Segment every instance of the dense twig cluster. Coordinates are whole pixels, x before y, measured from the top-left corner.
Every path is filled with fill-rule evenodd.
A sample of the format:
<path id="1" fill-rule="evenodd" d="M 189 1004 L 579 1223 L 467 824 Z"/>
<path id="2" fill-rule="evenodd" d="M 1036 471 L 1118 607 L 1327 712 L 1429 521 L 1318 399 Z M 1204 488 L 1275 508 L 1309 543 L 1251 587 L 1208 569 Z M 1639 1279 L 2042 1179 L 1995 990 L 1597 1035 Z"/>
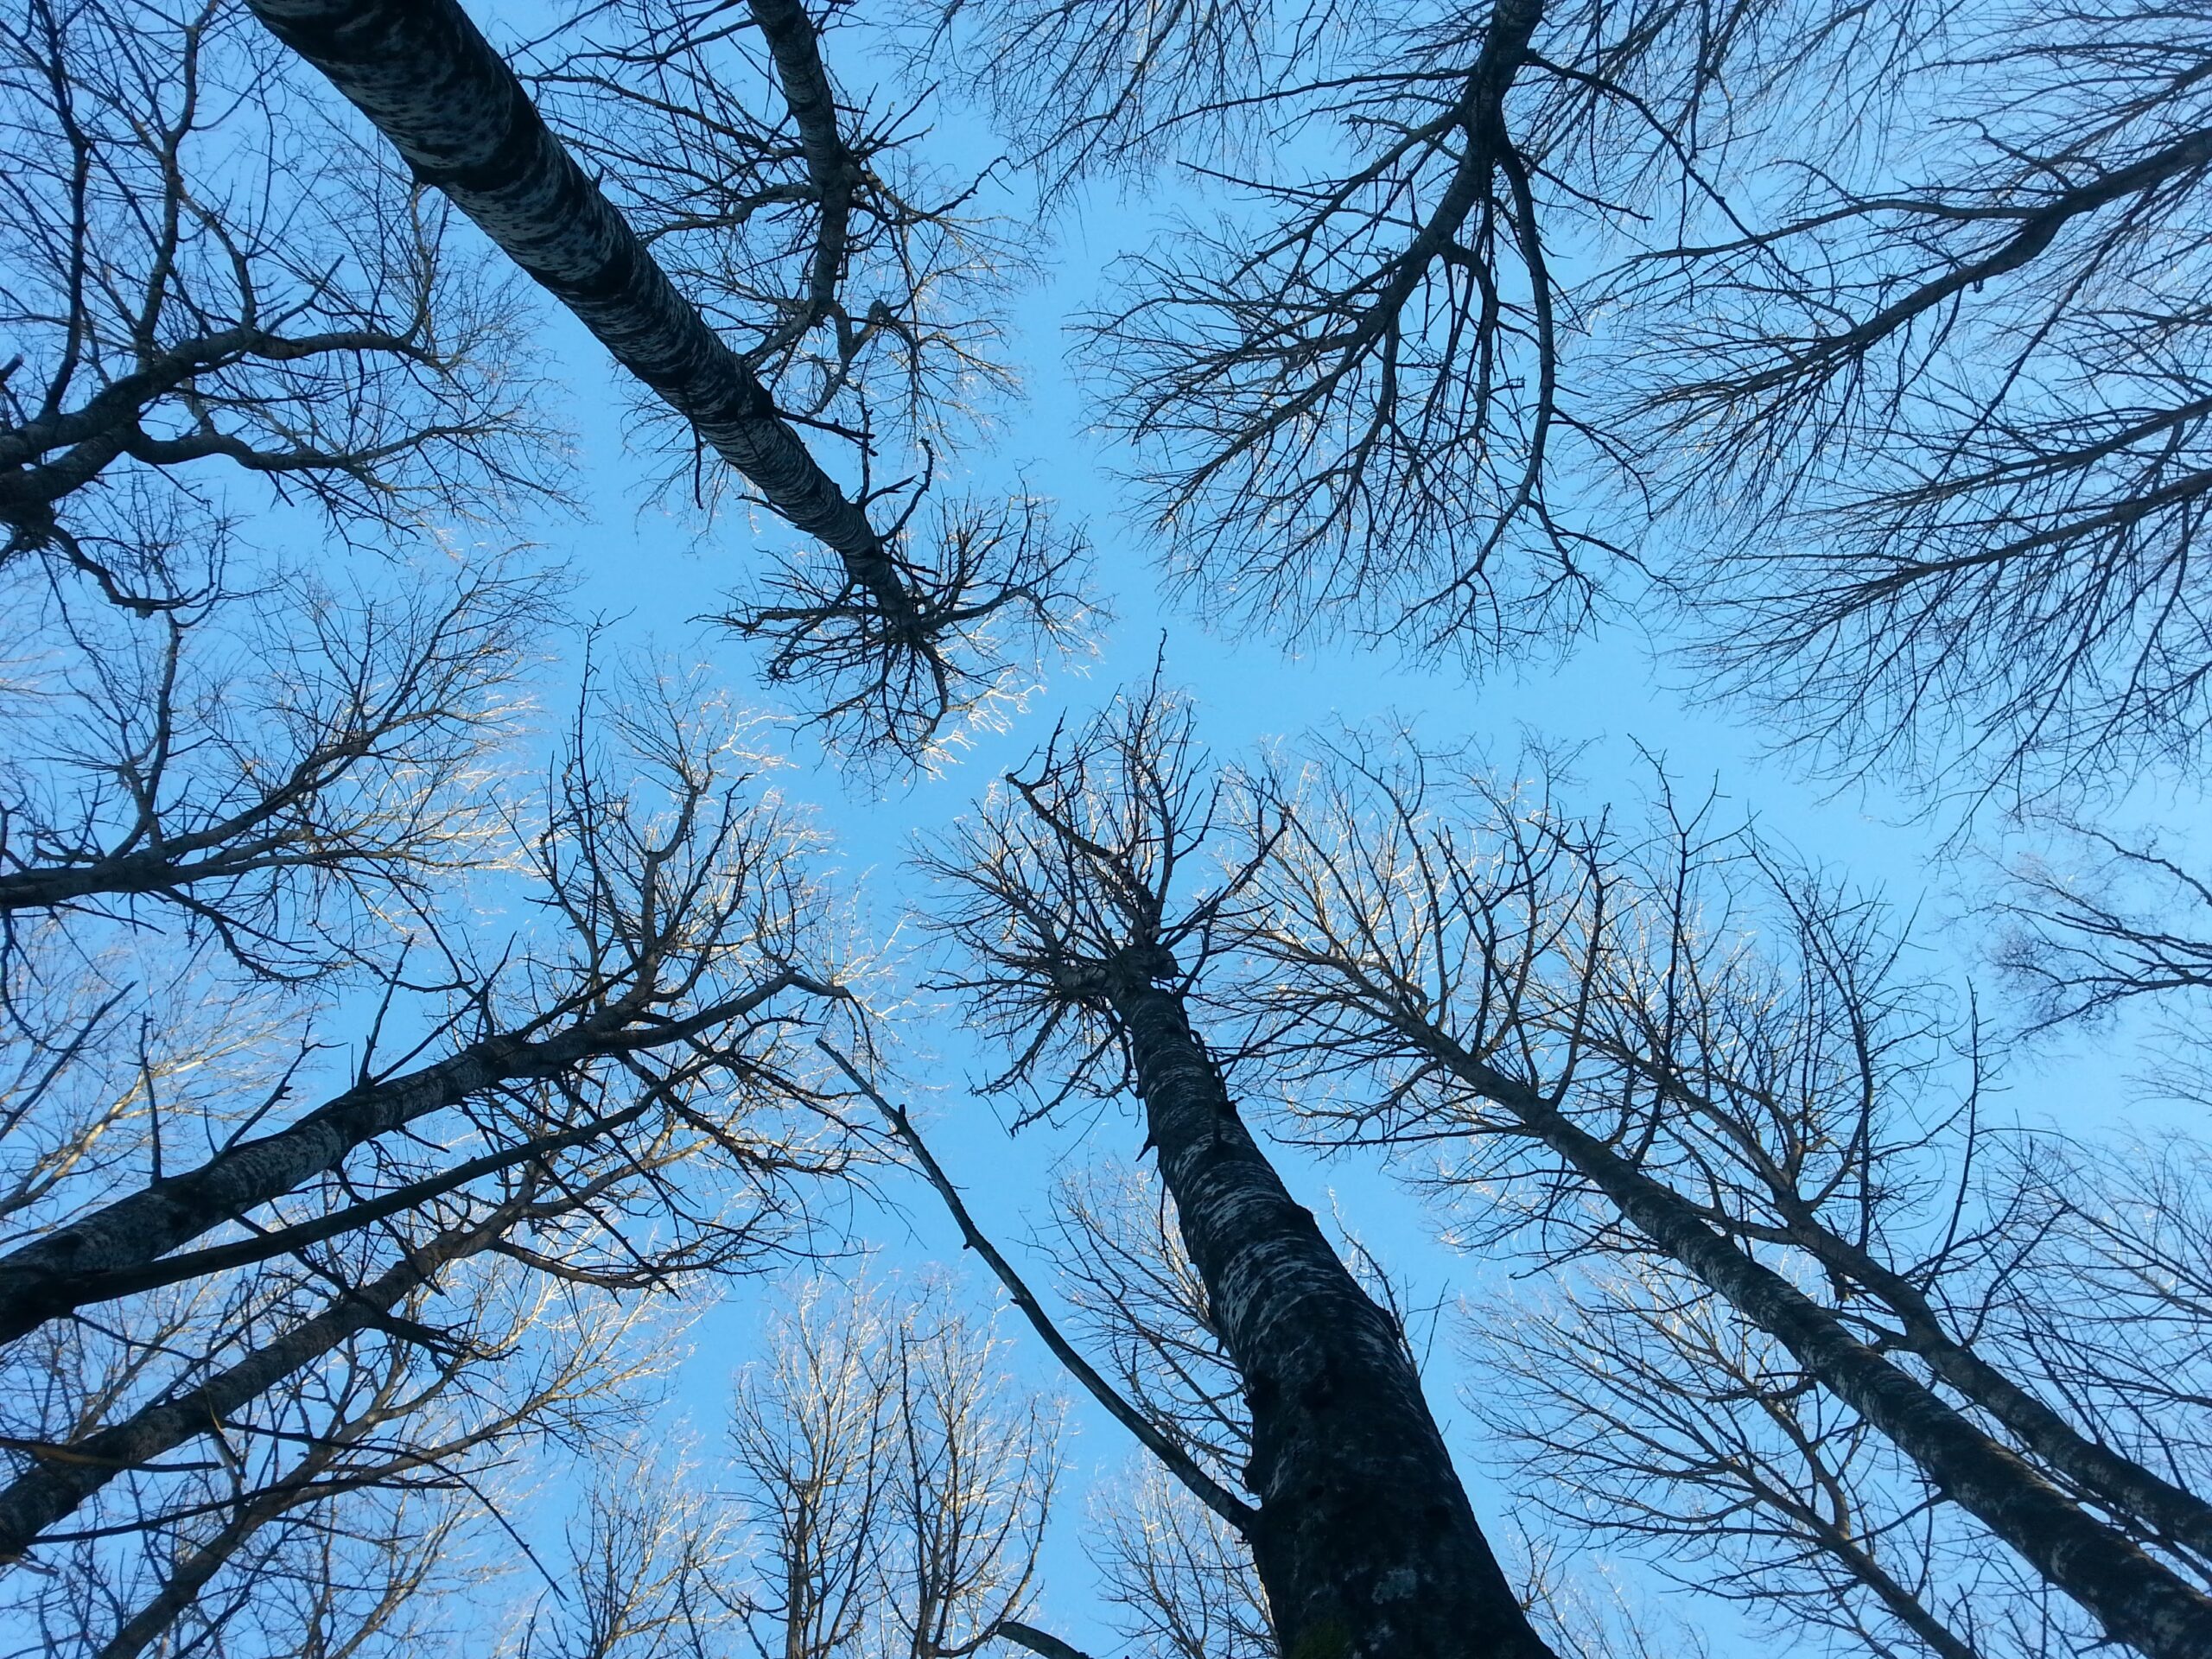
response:
<path id="1" fill-rule="evenodd" d="M 537 396 L 539 371 L 512 276 L 454 245 L 445 205 L 420 193 L 331 120 L 303 69 L 233 5 L 30 4 L 0 32 L 0 127 L 9 160 L 0 220 L 0 312 L 8 342 L 0 369 L 0 514 L 6 560 L 41 554 L 95 584 L 114 602 L 147 613 L 185 603 L 209 579 L 201 568 L 236 514 L 225 476 L 263 479 L 279 497 L 314 504 L 342 534 L 415 530 L 430 520 L 480 520 L 562 482 Z"/>
<path id="2" fill-rule="evenodd" d="M 2212 1522 L 2183 1418 L 2126 1381 L 2159 1369 L 2152 1319 L 2136 1360 L 2108 1355 L 2050 1365 L 2069 1338 L 2063 1269 L 2050 1282 L 2061 1299 L 2033 1317 L 2041 1338 L 2008 1342 L 1992 1307 L 2035 1308 L 2025 1268 L 2063 1233 L 2052 1209 L 2095 1202 L 2052 1180 L 2033 1140 L 1998 1147 L 1979 1122 L 1969 1048 L 1964 1098 L 1942 1103 L 1950 1033 L 1928 995 L 1900 975 L 1901 943 L 1878 909 L 1786 867 L 1744 833 L 1716 834 L 1707 813 L 1669 807 L 1644 845 L 1563 816 L 1541 791 L 1462 784 L 1429 762 L 1351 747 L 1299 783 L 1261 782 L 1275 855 L 1256 877 L 1250 970 L 1233 995 L 1264 1033 L 1258 1041 L 1292 1077 L 1342 1088 L 1338 1104 L 1299 1096 L 1318 1133 L 1446 1149 L 1431 1178 L 1446 1189 L 1504 1196 L 1478 1205 L 1499 1240 L 1525 1229 L 1550 1261 L 1628 1259 L 1600 1274 L 1577 1332 L 1601 1356 L 1619 1338 L 1623 1366 L 1664 1335 L 1659 1370 L 1735 1365 L 1757 1374 L 1675 1391 L 1772 1413 L 1817 1387 L 1823 1427 L 1791 1442 L 1813 1464 L 1775 1485 L 1778 1510 L 1811 1503 L 1819 1446 L 1878 1433 L 1925 1488 L 1884 1520 L 1862 1513 L 1830 1554 L 1868 1553 L 1841 1597 L 1829 1585 L 1803 1592 L 1858 1619 L 1864 1591 L 1924 1641 L 1941 1621 L 1872 1562 L 1877 1540 L 1919 1524 L 1930 1495 L 1964 1509 L 2112 1632 L 2145 1649 L 2194 1650 Z M 1673 1402 L 1652 1378 L 1622 1373 L 1621 1395 Z M 1781 1530 L 1798 1548 L 1826 1548 L 1801 1515 Z M 2127 1257 L 2157 1235 L 2115 1220 Z M 1592 1439 L 1593 1470 L 1635 1442 Z M 1555 1452 L 1592 1427 L 1587 1421 L 1545 1442 Z"/>
<path id="3" fill-rule="evenodd" d="M 2203 476 L 2203 22 L 2154 3 L 2046 8 L 1788 5 L 1713 13 L 1674 3 L 1424 3 L 1356 25 L 1336 8 L 1234 3 L 1151 8 L 992 0 L 944 7 L 936 53 L 992 104 L 1014 143 L 1064 189 L 1090 173 L 1181 171 L 1201 207 L 1127 266 L 1089 327 L 1103 419 L 1133 441 L 1172 575 L 1198 608 L 1298 634 L 1344 626 L 1470 661 L 1556 652 L 1604 608 L 1666 603 L 1721 677 L 1836 764 L 1986 791 L 2105 781 L 2147 760 L 2190 757 L 2204 728 L 2202 597 L 2191 560 Z"/>

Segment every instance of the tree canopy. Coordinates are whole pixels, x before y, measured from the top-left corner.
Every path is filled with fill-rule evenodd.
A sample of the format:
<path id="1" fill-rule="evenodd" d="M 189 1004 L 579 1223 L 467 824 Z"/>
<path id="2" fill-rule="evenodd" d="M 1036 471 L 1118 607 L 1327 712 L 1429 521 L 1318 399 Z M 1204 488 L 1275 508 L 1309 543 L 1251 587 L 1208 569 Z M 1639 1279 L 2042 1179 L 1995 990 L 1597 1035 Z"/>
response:
<path id="1" fill-rule="evenodd" d="M 2212 1268 L 2204 1103 L 2212 602 L 2193 562 L 2212 410 L 2212 19 L 2152 0 L 1684 5 L 1674 0 L 5 0 L 0 76 L 0 1652 L 95 1656 L 469 1654 L 584 1659 L 1109 1659 L 1654 1658 L 1692 1650 L 2212 1659 Z"/>

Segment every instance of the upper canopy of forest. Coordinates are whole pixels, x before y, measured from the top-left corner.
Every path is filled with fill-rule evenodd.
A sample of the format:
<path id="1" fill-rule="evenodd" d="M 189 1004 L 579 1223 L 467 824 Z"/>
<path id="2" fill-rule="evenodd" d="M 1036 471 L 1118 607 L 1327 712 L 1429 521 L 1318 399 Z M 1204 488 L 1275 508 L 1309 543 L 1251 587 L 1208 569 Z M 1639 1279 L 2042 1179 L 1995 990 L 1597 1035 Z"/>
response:
<path id="1" fill-rule="evenodd" d="M 918 1169 L 1079 1389 L 1143 1446 L 1149 1474 L 1087 1494 L 1103 1605 L 1160 1656 L 1656 1650 L 1657 1615 L 1591 1616 L 1546 1563 L 1570 1541 L 1669 1573 L 1787 1640 L 1883 1655 L 2212 1654 L 2212 1268 L 2198 1143 L 2092 1122 L 2042 1087 L 2070 1033 L 2115 1033 L 2169 1117 L 2202 1103 L 2212 883 L 2193 841 L 2212 719 L 2212 596 L 2193 553 L 2212 479 L 2212 13 L 2145 0 L 607 0 L 548 10 L 437 0 L 13 0 L 0 29 L 0 1598 L 10 1652 L 333 1654 L 454 1641 L 584 1655 L 1074 1652 L 1037 1620 L 1063 1465 L 1057 1411 L 938 1280 L 818 1277 L 790 1292 L 732 1406 L 728 1459 L 625 1484 L 689 1317 L 720 1334 L 742 1285 L 880 1246 Z M 1782 757 L 1759 775 L 1795 798 L 1878 802 L 1975 912 L 1944 933 L 1786 843 L 1679 764 L 1582 775 L 1579 702 L 1514 753 L 1486 698 L 1599 660 L 1613 728 L 1677 701 Z M 1409 1181 L 1446 1235 L 1457 1358 L 1437 1362 L 1358 1217 L 1310 1215 L 1314 1156 Z M 1233 752 L 1208 748 L 1210 707 L 1280 650 L 1445 705 Z M 962 1198 L 989 1126 L 898 1103 L 971 1075 L 1025 1135 L 1091 1165 Z M 1176 624 L 1149 677 L 1085 690 L 1121 609 Z M 462 1630 L 505 1535 L 549 1592 Z M 571 1522 L 556 1563 L 522 1514 L 537 1479 Z M 1087 431 L 1025 474 L 1042 427 Z M 853 874 L 896 830 L 904 863 Z"/>

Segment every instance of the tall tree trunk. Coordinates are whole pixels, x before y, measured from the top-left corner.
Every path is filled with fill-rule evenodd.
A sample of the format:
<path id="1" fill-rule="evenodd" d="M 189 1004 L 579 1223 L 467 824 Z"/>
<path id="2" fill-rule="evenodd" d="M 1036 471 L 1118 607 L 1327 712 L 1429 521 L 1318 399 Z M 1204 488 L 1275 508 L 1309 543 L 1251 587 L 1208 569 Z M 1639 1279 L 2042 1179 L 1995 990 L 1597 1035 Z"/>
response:
<path id="1" fill-rule="evenodd" d="M 1939 1378 L 2005 1427 L 2050 1467 L 2169 1540 L 2212 1560 L 2212 1505 L 2144 1465 L 2084 1435 L 2051 1408 L 1953 1336 L 1917 1286 L 1825 1225 L 1813 1211 L 1779 1194 L 1791 1242 L 1873 1294 L 1898 1317 L 1903 1340 L 1896 1344 L 1919 1356 Z"/>
<path id="2" fill-rule="evenodd" d="M 1249 1402 L 1254 1441 L 1247 1482 L 1260 1501 L 1249 1537 L 1287 1659 L 1548 1658 L 1480 1531 L 1395 1321 L 1363 1292 L 1240 1122 L 1218 1074 L 1188 1024 L 1179 995 L 1124 975 L 1107 992 L 1130 1046 L 1160 1173 Z"/>
<path id="3" fill-rule="evenodd" d="M 830 546 L 893 632 L 916 623 L 917 608 L 891 551 L 859 505 L 820 467 L 755 374 L 678 292 L 640 238 L 544 123 L 521 83 L 454 0 L 250 0 L 252 10 L 276 35 L 317 69 L 391 142 L 419 180 L 441 190 L 523 270 L 576 315 L 614 356 L 755 486 L 779 516 Z"/>
<path id="4" fill-rule="evenodd" d="M 1992 1439 L 1923 1384 L 1862 1342 L 1834 1314 L 1707 1224 L 1686 1198 L 1566 1118 L 1538 1090 L 1494 1071 L 1440 1032 L 1426 1027 L 1414 1040 L 1469 1087 L 1509 1110 L 1522 1126 L 1598 1188 L 1641 1234 L 1788 1350 L 1808 1372 L 1910 1458 L 1937 1486 L 2100 1621 L 2111 1637 L 2158 1659 L 2212 1659 L 2212 1599 L 2119 1533 L 2077 1507 L 2012 1451 Z"/>

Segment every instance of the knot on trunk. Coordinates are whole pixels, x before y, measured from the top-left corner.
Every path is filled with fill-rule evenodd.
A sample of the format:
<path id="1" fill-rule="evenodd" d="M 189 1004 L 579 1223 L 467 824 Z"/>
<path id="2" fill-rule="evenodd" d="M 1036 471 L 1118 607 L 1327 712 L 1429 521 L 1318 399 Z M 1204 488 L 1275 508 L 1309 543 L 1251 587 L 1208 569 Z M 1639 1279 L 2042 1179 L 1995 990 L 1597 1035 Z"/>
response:
<path id="1" fill-rule="evenodd" d="M 1128 944 L 1103 958 L 1071 959 L 1053 963 L 1050 979 L 1055 991 L 1072 1001 L 1095 1004 L 1106 1002 L 1117 995 L 1149 988 L 1159 981 L 1178 977 L 1181 969 L 1172 950 L 1154 941 Z"/>

